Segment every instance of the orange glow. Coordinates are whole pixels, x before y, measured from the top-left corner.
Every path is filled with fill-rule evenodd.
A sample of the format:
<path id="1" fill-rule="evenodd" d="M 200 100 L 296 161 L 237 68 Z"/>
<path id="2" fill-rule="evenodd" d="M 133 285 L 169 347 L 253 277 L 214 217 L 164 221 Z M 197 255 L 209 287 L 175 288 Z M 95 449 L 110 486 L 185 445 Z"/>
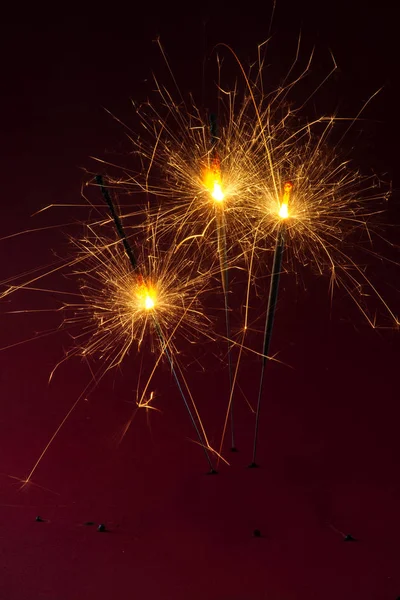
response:
<path id="1" fill-rule="evenodd" d="M 289 218 L 289 204 L 291 193 L 293 188 L 293 184 L 289 181 L 284 184 L 284 188 L 282 200 L 280 205 L 279 214 L 280 218 L 285 219 Z"/>
<path id="2" fill-rule="evenodd" d="M 138 277 L 138 285 L 136 291 L 136 297 L 140 306 L 138 307 L 146 310 L 150 310 L 154 308 L 156 303 L 156 291 L 153 286 L 146 284 L 142 276 L 140 274 Z"/>
<path id="3" fill-rule="evenodd" d="M 225 195 L 222 188 L 220 167 L 218 158 L 214 158 L 211 164 L 211 168 L 207 169 L 204 175 L 203 182 L 206 189 L 210 192 L 211 196 L 215 201 L 220 202 L 224 201 Z"/>

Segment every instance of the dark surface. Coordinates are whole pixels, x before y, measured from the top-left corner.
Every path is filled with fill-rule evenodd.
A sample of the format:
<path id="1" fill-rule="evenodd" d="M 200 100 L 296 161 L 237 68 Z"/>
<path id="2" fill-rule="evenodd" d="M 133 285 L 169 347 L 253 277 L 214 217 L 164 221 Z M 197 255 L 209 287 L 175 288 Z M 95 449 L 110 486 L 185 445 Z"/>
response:
<path id="1" fill-rule="evenodd" d="M 121 445 L 116 442 L 133 409 L 136 375 L 128 366 L 109 375 L 89 398 L 83 398 L 44 457 L 29 486 L 19 489 L 53 432 L 90 379 L 86 366 L 75 359 L 62 367 L 48 386 L 49 373 L 70 342 L 63 332 L 0 352 L 0 597 L 9 600 L 119 598 L 135 595 L 143 599 L 276 600 L 348 599 L 393 600 L 400 595 L 398 393 L 399 333 L 371 330 L 344 292 L 339 291 L 331 309 L 327 280 L 304 273 L 304 285 L 297 287 L 290 276 L 283 274 L 272 348 L 282 362 L 268 364 L 268 382 L 261 418 L 258 469 L 249 469 L 254 418 L 240 394 L 237 403 L 237 453 L 230 453 L 227 438 L 225 453 L 232 467 L 220 464 L 218 476 L 206 477 L 207 465 L 197 445 L 166 366 L 156 377 L 158 411 L 139 412 Z M 267 37 L 271 8 L 266 4 L 262 14 L 250 9 L 191 6 L 191 17 L 170 6 L 160 13 L 154 5 L 138 14 L 110 5 L 106 14 L 67 11 L 62 17 L 39 11 L 4 16 L 1 44 L 2 77 L 1 148 L 2 237 L 29 227 L 47 226 L 82 218 L 79 207 L 73 216 L 52 212 L 38 218 L 29 215 L 49 203 L 79 203 L 84 170 L 96 168 L 89 157 L 129 151 L 122 129 L 103 111 L 104 106 L 122 119 L 130 119 L 130 98 L 145 100 L 152 71 L 166 71 L 153 40 L 159 33 L 181 86 L 209 101 L 210 89 L 202 90 L 203 59 L 218 41 L 230 43 L 245 62 L 255 56 L 256 45 Z M 270 60 L 274 76 L 291 61 L 301 28 L 305 55 L 315 43 L 324 58 L 315 62 L 315 79 L 326 70 L 328 48 L 333 52 L 341 70 L 321 100 L 330 109 L 352 114 L 383 84 L 384 88 L 367 110 L 368 123 L 360 124 L 354 154 L 360 164 L 385 173 L 398 186 L 397 25 L 394 10 L 384 6 L 307 4 L 296 8 L 278 2 Z M 66 244 L 59 228 L 1 241 L 1 280 L 52 260 L 52 250 L 61 253 Z M 1 348 L 58 325 L 57 314 L 6 315 L 7 310 L 54 307 L 54 296 L 25 292 L 1 302 Z M 205 358 L 206 371 L 190 370 L 190 381 L 213 443 L 218 444 L 226 403 L 227 373 L 211 355 Z M 259 364 L 249 357 L 241 382 L 253 404 L 257 390 Z M 399 272 L 395 267 L 375 271 L 378 284 L 387 285 L 391 301 L 396 304 Z M 396 193 L 389 204 L 388 222 L 399 223 Z M 400 234 L 391 232 L 394 243 Z"/>

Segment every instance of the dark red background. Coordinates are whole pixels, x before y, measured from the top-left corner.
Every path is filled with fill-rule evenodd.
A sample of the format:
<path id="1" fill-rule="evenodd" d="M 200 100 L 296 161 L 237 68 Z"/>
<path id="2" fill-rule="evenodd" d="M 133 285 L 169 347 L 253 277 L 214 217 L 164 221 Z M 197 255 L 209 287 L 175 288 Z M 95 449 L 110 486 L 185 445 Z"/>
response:
<path id="1" fill-rule="evenodd" d="M 49 386 L 47 377 L 69 342 L 64 332 L 0 352 L 0 597 L 8 600 L 112 598 L 242 600 L 358 599 L 395 600 L 400 594 L 398 442 L 398 332 L 371 330 L 343 291 L 337 294 L 331 310 L 326 281 L 307 274 L 298 288 L 289 275 L 283 276 L 273 347 L 284 364 L 271 363 L 262 418 L 258 470 L 248 470 L 254 419 L 240 393 L 237 400 L 238 454 L 230 456 L 231 468 L 221 466 L 219 476 L 207 477 L 205 459 L 195 443 L 188 419 L 166 367 L 156 377 L 158 412 L 139 412 L 120 446 L 116 441 L 134 406 L 138 366 L 111 373 L 91 396 L 78 405 L 34 474 L 34 483 L 20 491 L 17 478 L 25 479 L 48 439 L 90 378 L 85 366 L 75 359 L 61 368 Z M 255 56 L 256 45 L 267 38 L 271 7 L 268 3 L 262 8 L 188 5 L 184 11 L 172 6 L 123 9 L 111 3 L 105 12 L 54 7 L 54 13 L 37 9 L 3 16 L 1 40 L 1 177 L 2 211 L 0 237 L 20 230 L 85 218 L 77 207 L 73 215 L 55 211 L 31 219 L 30 214 L 51 203 L 79 203 L 84 171 L 97 168 L 89 157 L 121 152 L 126 162 L 128 149 L 122 129 L 103 111 L 104 106 L 125 121 L 131 119 L 130 99 L 145 100 L 152 72 L 166 71 L 153 39 L 160 35 L 183 91 L 203 94 L 203 61 L 217 41 L 231 44 L 245 63 Z M 353 115 L 377 88 L 385 86 L 364 115 L 369 119 L 357 126 L 353 152 L 361 167 L 387 173 L 396 188 L 399 128 L 396 89 L 398 78 L 396 14 L 384 5 L 304 3 L 300 7 L 279 1 L 272 30 L 271 78 L 284 74 L 302 29 L 305 55 L 315 43 L 322 58 L 316 60 L 312 75 L 316 80 L 326 70 L 328 49 L 332 50 L 340 68 L 315 110 L 334 110 Z M 60 228 L 1 241 L 1 280 L 52 260 L 52 251 L 62 253 L 66 244 Z M 54 306 L 55 296 L 24 292 L 1 302 L 1 348 L 58 325 L 56 314 L 8 315 L 6 311 Z M 225 405 L 227 372 L 211 354 L 205 359 L 205 373 L 194 367 L 188 374 L 213 443 L 218 443 Z M 374 275 L 396 309 L 399 269 L 377 265 Z M 258 362 L 249 354 L 241 381 L 253 403 L 257 386 Z M 399 225 L 396 191 L 390 201 L 386 221 Z M 394 244 L 400 237 L 396 229 L 387 232 Z M 342 534 L 351 534 L 359 541 L 346 544 Z M 103 522 L 109 532 L 100 535 L 95 527 Z M 204 92 L 205 104 L 210 103 L 210 85 Z M 60 287 L 60 281 L 53 277 L 50 284 Z M 263 537 L 252 537 L 257 527 Z"/>

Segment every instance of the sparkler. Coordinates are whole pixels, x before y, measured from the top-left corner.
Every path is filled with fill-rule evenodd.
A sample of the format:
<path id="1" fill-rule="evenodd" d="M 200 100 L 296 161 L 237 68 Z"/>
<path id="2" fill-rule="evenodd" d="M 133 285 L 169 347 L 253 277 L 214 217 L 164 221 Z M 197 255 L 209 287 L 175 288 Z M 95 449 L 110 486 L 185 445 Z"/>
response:
<path id="1" fill-rule="evenodd" d="M 162 351 L 167 358 L 174 379 L 197 436 L 205 454 L 208 463 L 210 468 L 210 474 L 215 474 L 216 472 L 207 449 L 207 446 L 200 431 L 188 402 L 177 374 L 175 368 L 173 361 L 156 315 L 157 300 L 157 293 L 156 284 L 147 283 L 141 274 L 137 274 L 136 279 L 135 295 L 139 310 L 147 312 L 151 314 L 157 334 L 160 340 Z M 123 243 L 126 254 L 134 271 L 136 271 L 138 266 L 136 258 L 129 243 L 120 219 L 115 209 L 114 204 L 101 176 L 97 176 L 96 180 L 108 205 L 120 238 Z"/>
<path id="2" fill-rule="evenodd" d="M 229 302 L 228 298 L 229 288 L 228 261 L 226 242 L 226 226 L 225 217 L 223 209 L 223 202 L 225 198 L 221 182 L 220 161 L 217 152 L 216 147 L 218 140 L 217 118 L 213 113 L 210 117 L 211 146 L 213 157 L 211 170 L 206 172 L 205 183 L 215 201 L 217 224 L 218 251 L 221 271 L 221 279 L 224 299 L 225 311 L 225 320 L 227 344 L 227 357 L 228 363 L 229 385 L 230 418 L 231 422 L 231 452 L 237 451 L 235 443 L 234 426 L 234 418 L 232 360 L 231 351 L 231 336 L 229 312 Z"/>
<path id="3" fill-rule="evenodd" d="M 77 251 L 72 262 L 76 269 L 73 274 L 80 282 L 80 302 L 64 303 L 63 310 L 65 314 L 64 327 L 69 329 L 75 342 L 51 373 L 50 378 L 61 363 L 76 355 L 88 360 L 97 355 L 101 360 L 101 365 L 95 372 L 90 368 L 92 379 L 63 418 L 33 466 L 27 478 L 21 481 L 23 485 L 27 485 L 56 437 L 82 399 L 92 392 L 108 370 L 121 364 L 133 345 L 141 346 L 146 339 L 152 343 L 153 350 L 160 345 L 153 345 L 154 333 L 161 343 L 161 350 L 139 400 L 138 406 L 144 406 L 152 378 L 163 357 L 167 358 L 172 373 L 210 467 L 210 473 L 215 473 L 209 453 L 212 449 L 209 443 L 197 409 L 183 374 L 175 358 L 177 352 L 175 342 L 177 333 L 193 341 L 197 332 L 204 334 L 209 327 L 209 321 L 202 310 L 198 299 L 200 293 L 208 286 L 208 274 L 193 274 L 193 261 L 186 253 L 177 261 L 176 252 L 157 252 L 155 237 L 150 238 L 152 245 L 150 253 L 140 252 L 137 259 L 141 272 L 133 271 L 131 262 L 126 260 L 127 256 L 125 245 L 97 235 L 94 226 L 87 224 L 87 236 L 83 239 L 71 239 Z M 191 400 L 192 410 L 184 390 L 184 385 Z"/>
<path id="4" fill-rule="evenodd" d="M 285 222 L 289 215 L 289 205 L 293 184 L 287 181 L 284 186 L 284 190 L 278 213 L 281 221 L 278 227 L 274 255 L 268 302 L 265 325 L 262 362 L 256 413 L 252 463 L 248 466 L 251 468 L 257 467 L 256 458 L 260 412 L 265 369 L 268 359 L 269 350 L 272 337 L 274 321 L 278 296 L 280 276 L 284 250 L 285 234 L 286 227 Z"/>

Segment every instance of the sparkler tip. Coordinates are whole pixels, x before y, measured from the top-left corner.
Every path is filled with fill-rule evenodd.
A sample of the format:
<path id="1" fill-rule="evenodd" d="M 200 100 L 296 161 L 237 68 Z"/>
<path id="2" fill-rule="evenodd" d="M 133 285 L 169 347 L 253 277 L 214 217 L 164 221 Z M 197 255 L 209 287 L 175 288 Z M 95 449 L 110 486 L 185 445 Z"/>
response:
<path id="1" fill-rule="evenodd" d="M 225 194 L 222 187 L 221 178 L 221 173 L 220 168 L 219 161 L 216 157 L 212 163 L 211 168 L 206 169 L 204 176 L 203 182 L 205 187 L 209 192 L 212 198 L 217 202 L 221 202 L 225 199 Z"/>
<path id="2" fill-rule="evenodd" d="M 145 299 L 145 307 L 148 311 L 149 310 L 155 307 L 155 303 L 152 297 L 148 295 L 147 295 Z"/>
<path id="3" fill-rule="evenodd" d="M 279 217 L 282 219 L 286 219 L 289 217 L 288 204 L 286 203 L 282 203 L 279 210 Z"/>
<path id="4" fill-rule="evenodd" d="M 154 309 L 156 304 L 156 291 L 151 284 L 146 284 L 142 276 L 138 276 L 138 287 L 136 293 L 137 298 L 140 308 L 144 309 L 147 311 Z"/>
<path id="5" fill-rule="evenodd" d="M 279 217 L 282 219 L 287 219 L 289 216 L 289 211 L 288 207 L 291 194 L 293 187 L 293 186 L 292 182 L 288 181 L 284 183 L 283 192 L 283 197 L 280 205 L 279 212 Z"/>
<path id="6" fill-rule="evenodd" d="M 214 200 L 218 202 L 222 202 L 223 201 L 225 196 L 222 190 L 221 186 L 218 182 L 214 182 L 213 190 L 211 194 Z"/>

